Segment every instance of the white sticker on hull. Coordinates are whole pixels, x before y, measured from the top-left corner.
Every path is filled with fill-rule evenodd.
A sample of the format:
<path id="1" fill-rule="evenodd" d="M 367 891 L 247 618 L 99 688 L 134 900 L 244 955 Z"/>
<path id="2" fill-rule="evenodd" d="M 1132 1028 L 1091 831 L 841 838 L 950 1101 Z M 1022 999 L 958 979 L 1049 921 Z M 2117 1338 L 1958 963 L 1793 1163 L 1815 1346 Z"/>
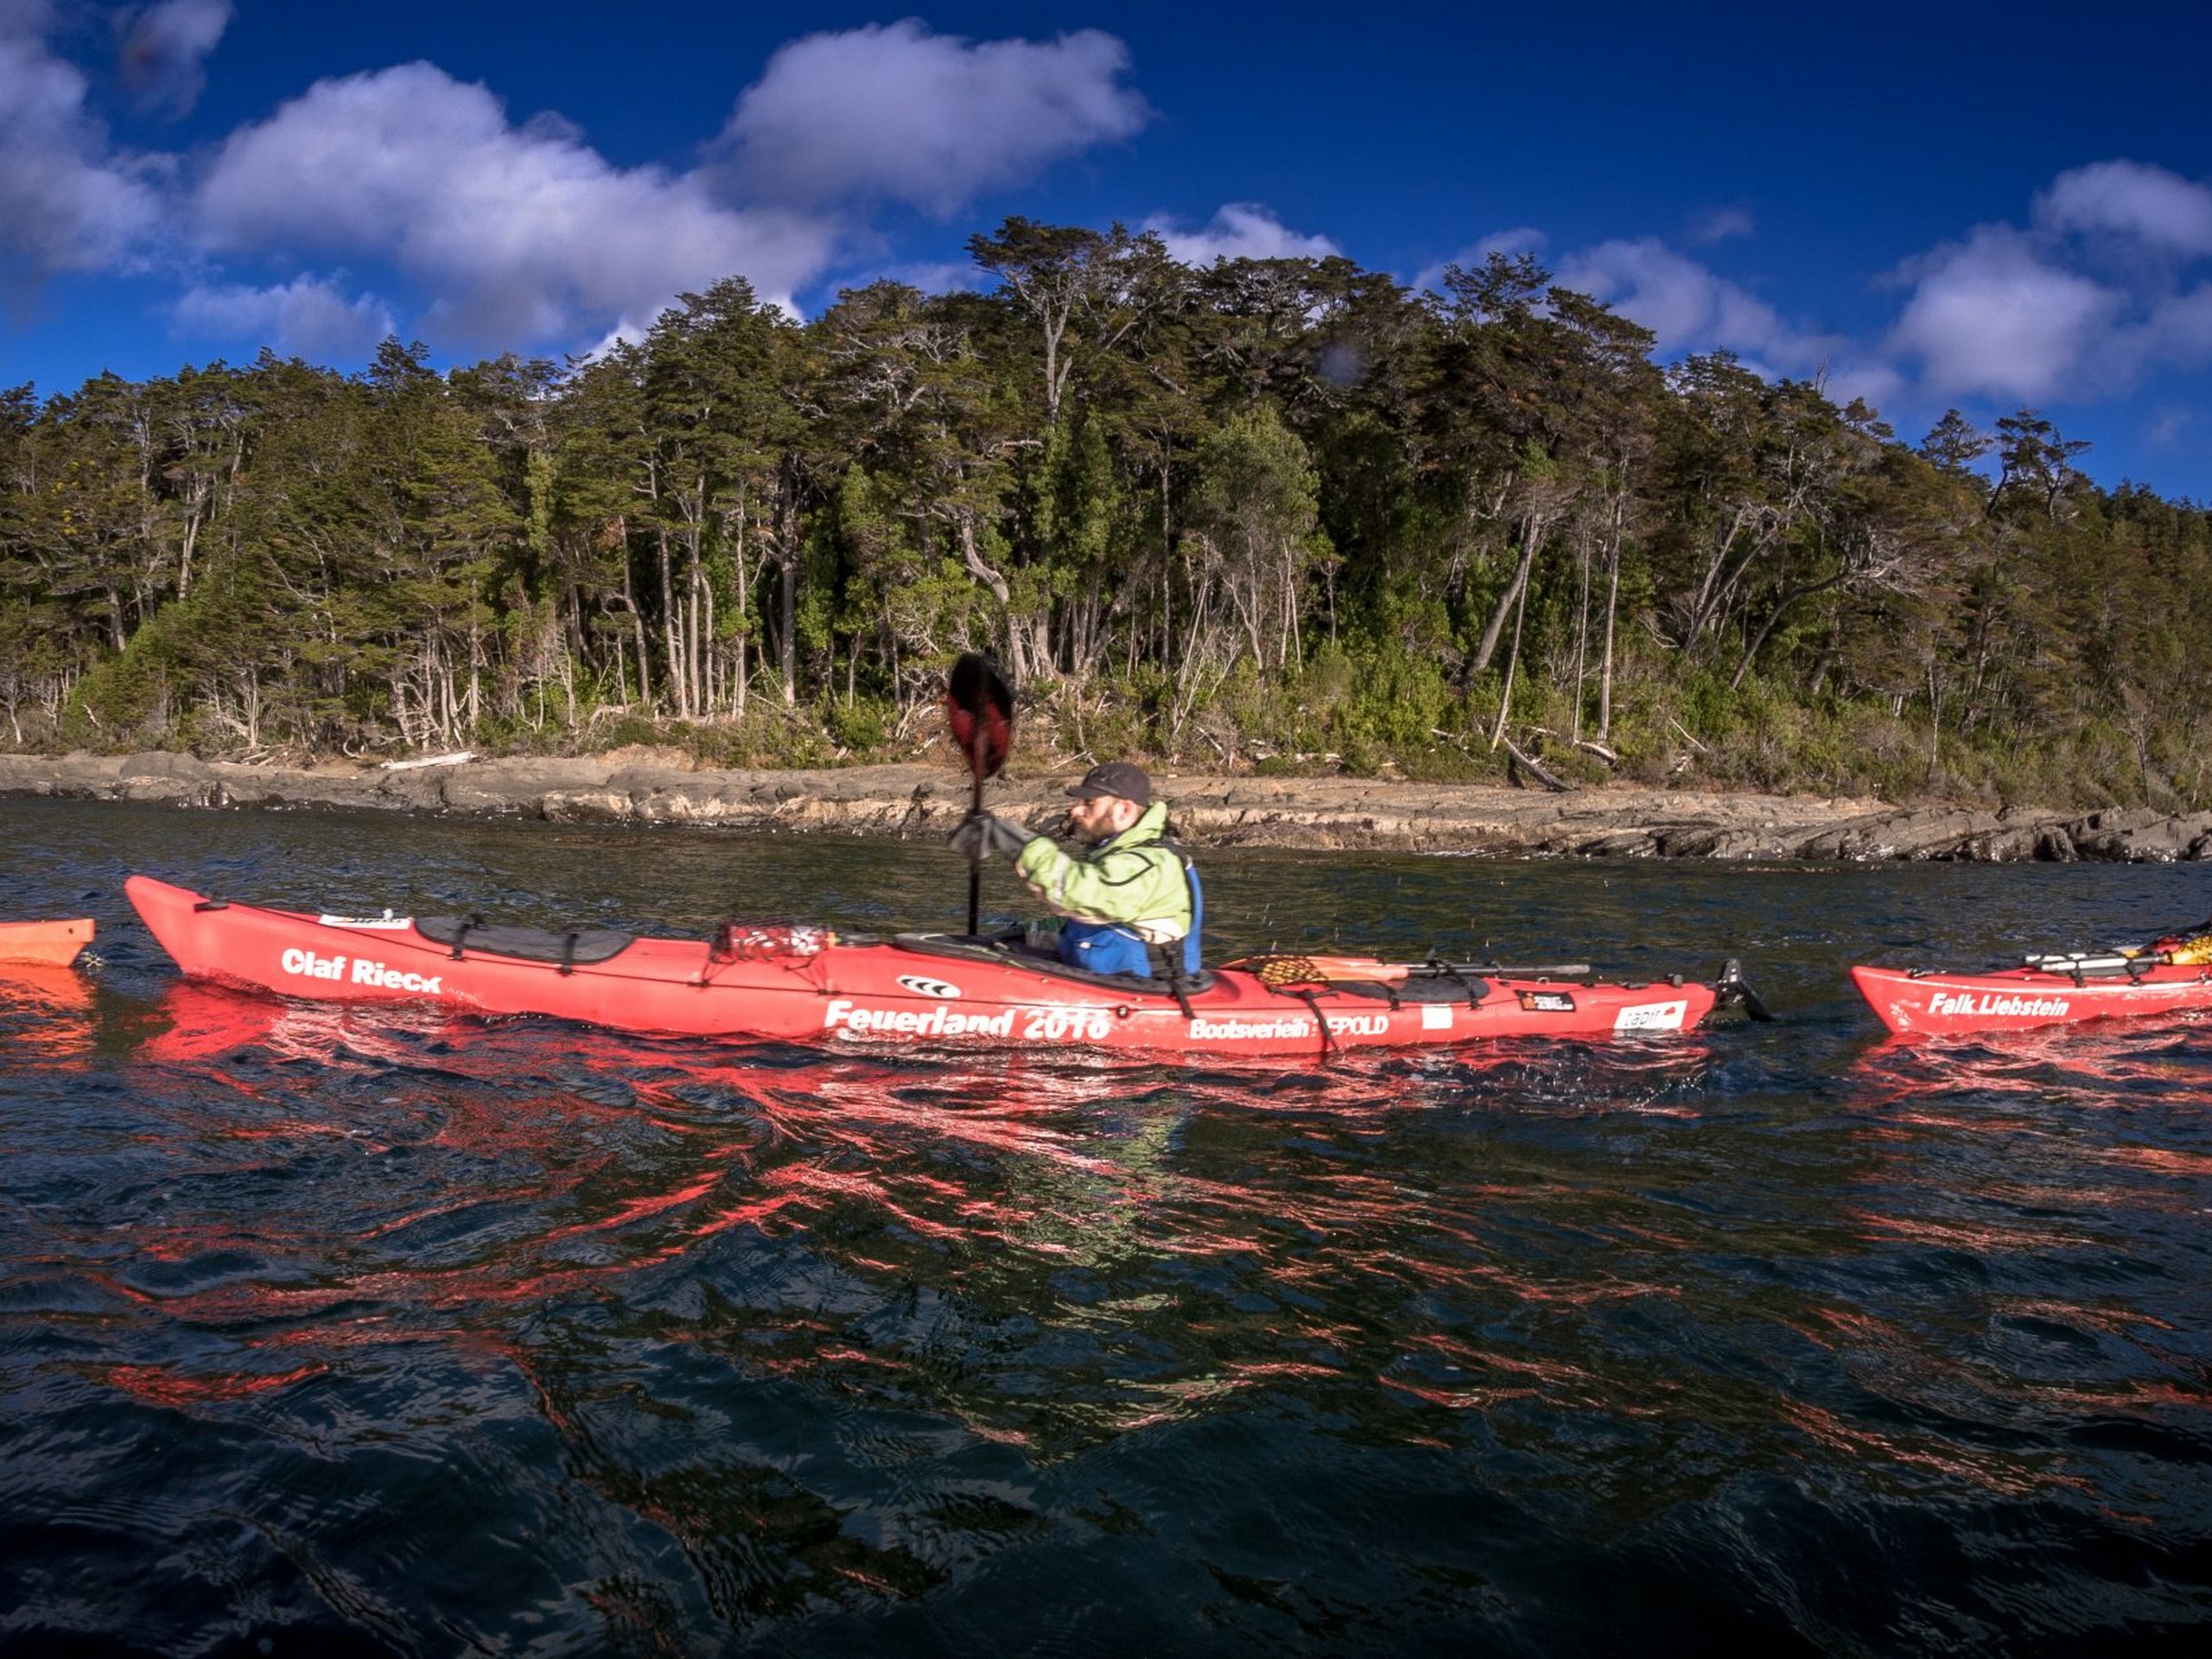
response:
<path id="1" fill-rule="evenodd" d="M 426 976 L 396 969 L 370 958 L 349 958 L 344 956 L 324 957 L 303 949 L 288 948 L 279 956 L 282 972 L 296 977 L 435 995 L 442 991 L 442 976 Z"/>
<path id="2" fill-rule="evenodd" d="M 1304 1018 L 1249 1019 L 1236 1017 L 1210 1019 L 1202 1016 L 1192 1020 L 1189 1029 L 1192 1038 L 1203 1040 L 1306 1040 L 1318 1039 L 1313 1020 Z M 1326 1015 L 1327 1031 L 1333 1036 L 1386 1036 L 1390 1026 L 1388 1014 Z"/>
<path id="3" fill-rule="evenodd" d="M 923 1008 L 868 1007 L 845 998 L 834 998 L 825 1007 L 823 1029 L 861 1036 L 940 1037 L 960 1036 L 989 1037 L 1033 1042 L 1105 1042 L 1113 1033 L 1116 1014 L 1104 1007 L 1073 1006 L 1010 1009 L 995 1013 L 964 1012 L 941 1005 Z M 1189 1021 L 1189 1036 L 1198 1041 L 1318 1041 L 1317 1027 L 1308 1017 L 1252 1018 L 1231 1015 L 1217 1018 L 1198 1015 Z M 1389 1033 L 1389 1017 L 1379 1014 L 1326 1016 L 1328 1031 L 1336 1037 L 1382 1037 Z"/>
<path id="4" fill-rule="evenodd" d="M 1682 1028 L 1688 1011 L 1687 999 L 1665 1002 L 1626 1007 L 1618 1011 L 1613 1028 L 1615 1033 L 1638 1031 L 1677 1031 Z"/>
<path id="5" fill-rule="evenodd" d="M 1214 1020 L 1198 1016 L 1190 1021 L 1189 1033 L 1193 1039 L 1210 1040 L 1310 1039 L 1315 1034 L 1312 1022 L 1306 1019 L 1283 1019 L 1260 1020 L 1230 1018 Z"/>
<path id="6" fill-rule="evenodd" d="M 1931 1014 L 1955 1016 L 2064 1018 L 2069 1011 L 2070 1001 L 2063 996 L 2044 996 L 1983 992 L 1955 994 L 1937 992 L 1931 995 L 1928 1009 Z"/>
<path id="7" fill-rule="evenodd" d="M 940 1036 L 963 1035 L 1007 1038 L 1013 1036 L 1016 1010 L 1009 1009 L 996 1014 L 965 1013 L 940 1004 L 926 1009 L 860 1007 L 846 998 L 831 999 L 825 1008 L 824 1030 L 864 1035 Z"/>

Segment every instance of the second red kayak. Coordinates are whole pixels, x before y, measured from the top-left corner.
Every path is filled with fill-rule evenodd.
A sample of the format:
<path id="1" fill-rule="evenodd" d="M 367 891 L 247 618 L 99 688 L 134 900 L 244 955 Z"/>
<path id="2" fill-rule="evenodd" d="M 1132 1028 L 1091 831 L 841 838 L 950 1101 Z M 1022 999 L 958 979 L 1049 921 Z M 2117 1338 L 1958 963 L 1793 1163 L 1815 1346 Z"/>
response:
<path id="1" fill-rule="evenodd" d="M 1174 1056 L 1311 1056 L 1337 1048 L 1438 1047 L 1510 1035 L 1591 1038 L 1683 1032 L 1701 1023 L 1725 990 L 1742 994 L 1732 975 L 1719 986 L 1675 980 L 1642 985 L 1329 959 L 1324 979 L 1221 968 L 1179 996 L 1162 987 L 1084 974 L 1009 947 L 962 937 L 905 936 L 888 941 L 844 941 L 818 928 L 732 925 L 713 942 L 584 931 L 557 934 L 447 918 L 315 915 L 220 901 L 144 876 L 131 876 L 125 891 L 149 928 L 188 976 L 302 998 L 436 1007 L 486 1014 L 543 1014 L 636 1033 L 1100 1048 Z"/>
<path id="2" fill-rule="evenodd" d="M 87 918 L 65 920 L 0 922 L 0 963 L 54 966 L 67 966 L 93 941 L 96 924 Z"/>
<path id="3" fill-rule="evenodd" d="M 2039 957 L 2020 967 L 1979 972 L 1933 972 L 1856 965 L 1850 970 L 1854 985 L 1891 1033 L 1912 1035 L 1948 1035 L 2014 1030 L 2112 1017 L 2165 1016 L 2212 1007 L 2212 968 L 2113 955 Z"/>

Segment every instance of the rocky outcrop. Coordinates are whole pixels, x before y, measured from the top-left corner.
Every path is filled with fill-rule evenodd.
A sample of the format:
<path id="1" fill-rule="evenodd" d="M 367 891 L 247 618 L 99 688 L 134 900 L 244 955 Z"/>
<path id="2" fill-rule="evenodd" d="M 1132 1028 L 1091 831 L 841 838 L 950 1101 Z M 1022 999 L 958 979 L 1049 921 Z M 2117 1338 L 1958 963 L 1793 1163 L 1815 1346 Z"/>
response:
<path id="1" fill-rule="evenodd" d="M 1606 857 L 1700 857 L 1745 861 L 2060 860 L 2176 861 L 2212 859 L 2212 813 L 2169 815 L 2137 808 L 2083 813 L 2030 809 L 1905 808 L 1871 799 L 1712 793 L 1624 787 L 1560 793 L 1355 779 L 1160 777 L 1180 835 L 1192 844 Z M 207 761 L 164 753 L 126 757 L 0 755 L 0 792 L 138 802 L 207 809 L 334 810 L 528 817 L 569 823 L 638 823 L 770 831 L 815 831 L 900 837 L 943 836 L 969 807 L 968 779 L 942 766 L 911 765 L 803 771 L 697 771 L 672 752 L 631 751 L 586 760 L 467 760 L 393 767 L 343 765 L 289 769 Z M 1065 809 L 1061 777 L 1025 776 L 994 780 L 986 797 L 992 809 L 1041 826 Z"/>

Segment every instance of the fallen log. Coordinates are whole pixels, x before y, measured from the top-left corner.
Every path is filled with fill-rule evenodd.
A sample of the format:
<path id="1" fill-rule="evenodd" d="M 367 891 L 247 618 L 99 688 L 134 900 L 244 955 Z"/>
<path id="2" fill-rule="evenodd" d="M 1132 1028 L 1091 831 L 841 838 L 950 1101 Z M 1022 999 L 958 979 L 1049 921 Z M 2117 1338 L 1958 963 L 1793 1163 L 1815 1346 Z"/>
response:
<path id="1" fill-rule="evenodd" d="M 1515 767 L 1524 768 L 1546 788 L 1554 792 L 1573 792 L 1576 786 L 1562 779 L 1521 749 L 1509 739 L 1503 741 L 1510 757 L 1509 779 L 1515 779 Z"/>

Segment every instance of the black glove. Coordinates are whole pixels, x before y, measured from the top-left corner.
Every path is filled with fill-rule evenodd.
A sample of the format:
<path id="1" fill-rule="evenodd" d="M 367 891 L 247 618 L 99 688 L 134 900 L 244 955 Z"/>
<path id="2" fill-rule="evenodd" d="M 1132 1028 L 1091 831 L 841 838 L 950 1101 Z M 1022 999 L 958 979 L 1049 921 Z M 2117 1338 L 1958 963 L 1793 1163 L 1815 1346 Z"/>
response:
<path id="1" fill-rule="evenodd" d="M 948 843 L 955 852 L 976 863 L 992 857 L 1015 858 L 1035 836 L 1033 832 L 1006 818 L 980 810 L 971 811 L 949 836 Z"/>

